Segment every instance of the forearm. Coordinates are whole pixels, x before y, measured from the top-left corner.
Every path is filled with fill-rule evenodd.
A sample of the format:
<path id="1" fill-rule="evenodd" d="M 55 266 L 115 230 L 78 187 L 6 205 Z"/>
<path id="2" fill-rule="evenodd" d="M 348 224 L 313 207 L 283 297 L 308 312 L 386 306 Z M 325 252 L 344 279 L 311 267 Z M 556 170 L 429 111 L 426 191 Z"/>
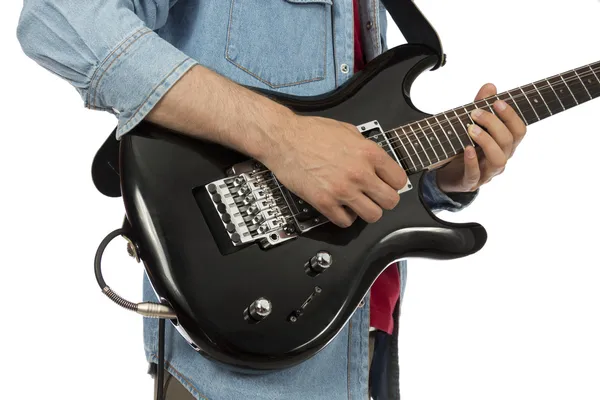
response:
<path id="1" fill-rule="evenodd" d="M 275 136 L 279 132 L 285 131 L 295 115 L 291 110 L 267 98 L 233 82 L 222 76 L 202 66 L 198 65 L 189 70 L 165 95 L 148 115 L 147 120 L 193 137 L 207 140 L 221 144 L 260 160 L 268 153 L 277 151 Z"/>

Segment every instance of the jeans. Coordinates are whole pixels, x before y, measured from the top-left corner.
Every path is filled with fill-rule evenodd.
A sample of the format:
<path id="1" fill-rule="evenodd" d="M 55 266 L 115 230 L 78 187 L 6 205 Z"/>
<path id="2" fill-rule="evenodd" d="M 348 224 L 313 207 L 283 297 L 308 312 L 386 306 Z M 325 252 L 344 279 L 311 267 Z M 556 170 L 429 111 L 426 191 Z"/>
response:
<path id="1" fill-rule="evenodd" d="M 194 398 L 188 390 L 176 379 L 169 372 L 165 371 L 164 392 L 164 400 L 194 400 Z M 371 332 L 369 335 L 369 365 L 373 358 L 374 353 L 376 336 L 376 332 Z"/>

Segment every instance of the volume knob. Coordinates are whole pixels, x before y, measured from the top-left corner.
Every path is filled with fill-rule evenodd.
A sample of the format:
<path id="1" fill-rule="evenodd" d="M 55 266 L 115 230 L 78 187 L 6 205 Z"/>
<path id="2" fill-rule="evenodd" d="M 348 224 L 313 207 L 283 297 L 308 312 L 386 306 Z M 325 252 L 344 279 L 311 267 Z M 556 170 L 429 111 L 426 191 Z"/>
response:
<path id="1" fill-rule="evenodd" d="M 320 251 L 310 259 L 310 269 L 316 273 L 321 273 L 328 269 L 332 265 L 333 259 L 331 254 L 325 251 Z"/>
<path id="2" fill-rule="evenodd" d="M 270 301 L 262 297 L 257 299 L 249 306 L 248 311 L 249 316 L 256 321 L 260 321 L 264 319 L 269 316 L 272 310 L 272 305 Z"/>

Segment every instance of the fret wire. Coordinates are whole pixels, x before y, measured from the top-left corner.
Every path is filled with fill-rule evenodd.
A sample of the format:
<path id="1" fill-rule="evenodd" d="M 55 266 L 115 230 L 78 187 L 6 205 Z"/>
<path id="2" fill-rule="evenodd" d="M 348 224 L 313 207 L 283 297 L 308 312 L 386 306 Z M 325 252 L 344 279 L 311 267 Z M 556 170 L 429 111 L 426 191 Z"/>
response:
<path id="1" fill-rule="evenodd" d="M 457 137 L 459 142 L 463 148 L 463 150 L 466 146 L 463 143 L 460 137 L 460 136 L 455 129 L 452 123 L 449 119 L 446 113 L 443 113 L 444 116 L 448 122 L 452 130 Z"/>
<path id="2" fill-rule="evenodd" d="M 549 102 L 553 102 L 553 100 L 546 101 L 540 91 L 542 89 L 546 90 L 547 89 L 552 90 L 556 97 L 556 100 L 560 106 L 564 110 L 566 110 L 565 104 L 562 102 L 555 89 L 555 85 L 547 79 L 545 80 L 548 85 L 544 85 L 544 87 L 537 88 L 535 85 L 531 85 L 533 90 L 528 90 L 528 92 L 525 92 L 524 89 L 521 89 L 522 95 L 517 96 L 527 96 L 528 94 L 532 94 L 536 92 L 540 95 L 542 99 L 546 104 L 549 109 L 549 112 L 552 113 L 552 108 L 551 110 L 549 106 Z M 575 96 L 573 92 L 568 85 L 566 80 L 561 76 L 560 79 L 567 87 L 573 97 L 575 101 L 577 101 Z M 434 129 L 432 124 L 430 123 L 429 119 L 425 119 L 425 121 L 428 125 L 432 132 L 437 138 L 437 134 Z M 448 142 L 456 153 L 456 149 L 452 142 L 444 129 L 444 134 L 448 140 Z M 510 92 L 506 92 L 502 94 L 508 94 L 518 108 L 518 104 L 514 96 Z M 439 141 L 438 138 L 438 142 L 444 152 L 447 157 L 449 155 L 443 145 L 443 141 Z M 570 82 L 580 80 L 584 76 L 586 76 L 586 74 L 583 73 L 575 79 L 569 79 Z M 587 73 L 587 76 L 590 76 L 593 74 L 598 81 L 600 82 L 592 67 L 589 67 L 592 74 Z M 436 119 L 438 126 L 443 127 L 442 123 L 435 117 L 433 118 Z M 432 148 L 439 159 L 439 156 L 435 150 L 435 145 L 432 145 Z M 425 131 L 418 122 L 417 124 L 423 133 Z M 411 127 L 411 128 L 416 137 L 416 131 Z M 577 89 L 577 91 L 583 93 L 583 90 Z M 588 92 L 590 91 L 584 87 L 585 91 Z M 417 135 L 417 139 L 420 143 L 420 139 Z M 415 148 L 416 155 L 418 156 L 418 151 L 417 153 Z M 431 159 L 427 153 L 426 153 L 429 159 Z M 410 156 L 409 152 L 406 154 Z M 498 95 L 495 96 L 499 99 Z M 459 116 L 456 117 L 460 120 Z M 469 111 L 466 108 L 465 111 Z M 446 119 L 450 119 L 447 117 L 446 115 Z M 460 142 L 459 138 L 456 138 Z M 453 113 L 457 114 L 456 111 Z M 412 163 L 416 166 L 414 162 Z M 530 105 L 532 105 L 530 101 Z M 397 131 L 396 134 L 398 136 Z M 426 139 L 429 140 L 429 138 Z"/>
<path id="3" fill-rule="evenodd" d="M 434 116 L 434 118 L 437 122 L 439 126 L 440 126 L 442 131 L 446 137 L 446 138 L 450 144 L 454 153 L 454 154 L 458 154 L 458 153 L 454 147 L 444 128 L 441 124 L 437 118 L 437 116 Z"/>
<path id="4" fill-rule="evenodd" d="M 496 115 L 495 111 L 494 111 L 492 106 L 488 103 L 487 99 L 483 99 L 483 100 L 489 108 L 489 111 L 495 115 Z"/>
<path id="5" fill-rule="evenodd" d="M 411 125 L 410 123 L 409 126 L 409 127 L 413 133 L 413 134 L 417 140 L 420 147 L 425 154 L 429 162 L 429 166 L 430 165 L 434 164 L 432 163 L 430 158 L 426 151 L 426 149 L 423 145 L 419 137 L 414 130 Z"/>
<path id="6" fill-rule="evenodd" d="M 393 155 L 396 159 L 399 165 L 400 164 L 401 166 L 401 163 L 397 156 L 395 151 L 388 138 L 386 134 L 384 132 L 383 137 L 384 139 L 388 145 L 389 149 L 391 150 Z M 387 153 L 387 150 L 386 151 Z"/>
<path id="7" fill-rule="evenodd" d="M 509 95 L 513 102 L 516 106 L 518 111 L 521 116 L 522 120 L 524 121 L 527 126 L 528 122 L 524 116 L 524 115 L 521 110 L 518 104 L 510 92 L 511 91 L 507 91 L 508 95 Z"/>
<path id="8" fill-rule="evenodd" d="M 412 164 L 415 171 L 417 170 L 416 166 L 410 154 L 406 148 L 398 133 L 396 129 L 393 129 L 394 132 L 398 138 L 401 144 L 409 158 Z"/>
<path id="9" fill-rule="evenodd" d="M 472 146 L 476 146 L 475 145 L 471 137 L 468 133 L 468 128 L 464 124 L 460 118 L 456 110 L 453 110 L 454 113 L 461 124 L 467 135 Z M 470 120 L 470 116 L 468 112 L 467 111 L 467 116 Z M 466 109 L 465 110 L 466 112 Z"/>
<path id="10" fill-rule="evenodd" d="M 415 152 L 415 153 L 417 156 L 422 167 L 424 168 L 425 165 L 421 159 L 421 158 L 416 150 L 416 149 L 413 144 L 412 141 L 408 135 L 407 136 L 407 137 L 409 140 L 411 146 Z M 409 127 L 414 134 L 414 132 L 411 126 L 409 124 Z M 403 128 L 402 131 L 404 132 Z M 416 134 L 415 135 L 416 137 Z"/>
<path id="11" fill-rule="evenodd" d="M 546 81 L 554 93 L 563 109 L 563 111 L 566 111 L 566 109 L 560 98 L 556 92 L 553 85 L 552 85 L 548 79 L 546 79 Z"/>
<path id="12" fill-rule="evenodd" d="M 530 105 L 535 114 L 538 119 L 539 122 L 541 119 L 538 114 L 534 107 L 529 98 L 524 91 L 522 87 L 519 87 L 519 88 L 523 94 L 525 98 Z"/>
<path id="13" fill-rule="evenodd" d="M 593 98 L 586 86 L 585 84 L 575 69 L 572 70 L 579 80 L 590 98 L 591 101 Z"/>
<path id="14" fill-rule="evenodd" d="M 430 147 L 433 151 L 437 159 L 436 163 L 441 161 L 441 159 L 437 153 L 429 138 L 429 134 L 428 136 L 425 131 L 421 126 L 418 120 L 416 123 L 424 134 L 425 137 Z"/>
<path id="15" fill-rule="evenodd" d="M 548 105 L 543 97 L 541 93 L 535 85 L 536 84 L 532 84 L 532 85 L 537 92 L 539 94 L 540 98 L 545 105 L 548 110 L 550 114 L 551 117 L 553 114 Z"/>
<path id="16" fill-rule="evenodd" d="M 436 139 L 442 148 L 443 151 L 445 155 L 446 159 L 449 158 L 447 153 L 442 143 L 441 143 L 429 121 L 429 118 L 426 118 L 425 120 L 430 128 L 432 132 L 436 138 Z"/>
<path id="17" fill-rule="evenodd" d="M 561 75 L 559 75 L 561 79 L 562 80 L 569 91 L 574 99 L 577 105 L 579 105 L 579 103 L 575 96 L 574 95 L 566 81 L 565 82 L 563 75 L 562 77 L 562 73 Z"/>
<path id="18" fill-rule="evenodd" d="M 600 80 L 591 66 L 591 64 L 587 66 L 592 72 L 599 84 L 600 84 Z"/>

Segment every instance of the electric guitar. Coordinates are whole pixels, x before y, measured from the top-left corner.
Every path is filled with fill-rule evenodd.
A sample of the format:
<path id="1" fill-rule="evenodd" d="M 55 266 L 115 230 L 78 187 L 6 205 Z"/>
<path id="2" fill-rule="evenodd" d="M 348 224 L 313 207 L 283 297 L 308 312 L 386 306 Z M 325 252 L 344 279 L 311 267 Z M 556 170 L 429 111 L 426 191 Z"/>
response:
<path id="1" fill-rule="evenodd" d="M 394 210 L 386 211 L 379 221 L 370 225 L 359 219 L 351 227 L 343 229 L 332 224 L 307 203 L 280 184 L 276 176 L 259 163 L 222 146 L 177 135 L 146 121 L 120 140 L 119 169 L 121 190 L 130 227 L 128 235 L 142 260 L 157 295 L 176 312 L 175 327 L 197 351 L 218 362 L 249 370 L 271 370 L 289 367 L 310 358 L 330 342 L 344 326 L 381 272 L 396 259 L 415 257 L 450 259 L 467 256 L 481 249 L 487 238 L 485 229 L 477 223 L 458 224 L 441 221 L 425 206 L 419 190 L 423 173 L 461 154 L 466 146 L 473 144 L 466 129 L 473 122 L 468 114 L 476 108 L 489 109 L 497 98 L 511 105 L 528 125 L 600 96 L 600 62 L 588 65 L 435 115 L 424 114 L 411 103 L 410 86 L 420 74 L 438 62 L 438 56 L 424 45 L 404 45 L 390 50 L 376 58 L 344 86 L 325 95 L 303 98 L 267 92 L 262 93 L 301 114 L 332 118 L 356 125 L 357 129 L 388 152 L 405 170 L 410 180 L 401 191 L 402 200 Z"/>

